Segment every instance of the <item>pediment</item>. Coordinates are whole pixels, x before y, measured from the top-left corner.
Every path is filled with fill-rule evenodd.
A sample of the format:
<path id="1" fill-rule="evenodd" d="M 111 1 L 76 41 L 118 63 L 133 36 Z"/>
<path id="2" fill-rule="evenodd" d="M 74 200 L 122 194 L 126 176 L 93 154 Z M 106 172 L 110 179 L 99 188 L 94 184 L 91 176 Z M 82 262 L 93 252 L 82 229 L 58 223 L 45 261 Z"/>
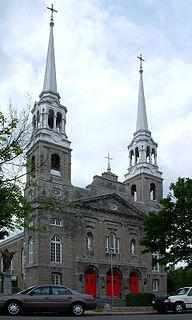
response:
<path id="1" fill-rule="evenodd" d="M 112 214 L 118 215 L 122 215 L 131 216 L 139 219 L 143 219 L 144 215 L 144 213 L 137 208 L 131 203 L 120 196 L 120 195 L 112 193 L 114 194 L 106 194 L 104 195 L 87 198 L 85 198 L 75 201 L 77 207 L 79 207 L 93 210 L 98 211 L 103 211 L 108 212 Z"/>

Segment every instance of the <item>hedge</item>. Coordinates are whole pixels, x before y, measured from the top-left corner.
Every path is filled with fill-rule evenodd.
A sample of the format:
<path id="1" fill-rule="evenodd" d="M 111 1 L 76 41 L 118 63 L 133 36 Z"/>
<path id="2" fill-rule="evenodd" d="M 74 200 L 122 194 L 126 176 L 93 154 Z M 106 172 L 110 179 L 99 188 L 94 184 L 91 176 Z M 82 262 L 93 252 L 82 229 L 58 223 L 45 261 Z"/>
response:
<path id="1" fill-rule="evenodd" d="M 152 293 L 128 293 L 126 296 L 126 306 L 151 306 L 152 304 L 152 299 L 156 296 Z"/>

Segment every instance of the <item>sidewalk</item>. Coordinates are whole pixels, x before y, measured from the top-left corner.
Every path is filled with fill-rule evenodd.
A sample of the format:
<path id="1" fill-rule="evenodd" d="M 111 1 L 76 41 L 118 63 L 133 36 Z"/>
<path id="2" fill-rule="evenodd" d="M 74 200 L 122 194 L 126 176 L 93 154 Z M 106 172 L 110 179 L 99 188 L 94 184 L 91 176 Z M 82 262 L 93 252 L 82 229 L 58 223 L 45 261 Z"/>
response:
<path id="1" fill-rule="evenodd" d="M 104 308 L 102 312 L 97 312 L 90 310 L 85 311 L 85 314 L 90 315 L 110 315 L 116 315 L 121 314 L 119 315 L 134 314 L 155 314 L 157 313 L 155 309 L 154 311 L 152 307 L 112 307 L 112 310 L 109 308 L 105 310 Z"/>

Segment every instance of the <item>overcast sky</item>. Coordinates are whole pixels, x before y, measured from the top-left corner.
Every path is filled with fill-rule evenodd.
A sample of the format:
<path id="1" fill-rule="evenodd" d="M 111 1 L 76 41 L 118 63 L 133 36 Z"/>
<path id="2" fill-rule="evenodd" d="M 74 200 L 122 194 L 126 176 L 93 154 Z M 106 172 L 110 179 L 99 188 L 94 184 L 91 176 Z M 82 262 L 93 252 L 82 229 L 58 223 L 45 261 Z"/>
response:
<path id="1" fill-rule="evenodd" d="M 34 102 L 42 90 L 49 33 L 50 12 L 45 8 L 53 3 L 58 13 L 54 15 L 54 33 L 58 91 L 61 96 L 61 103 L 67 107 L 67 135 L 72 144 L 72 184 L 79 186 L 86 186 L 91 182 L 94 175 L 103 173 L 107 168 L 107 161 L 105 157 L 109 151 L 112 158 L 112 172 L 119 176 L 119 180 L 123 181 L 129 164 L 127 146 L 131 141 L 136 128 L 139 76 L 139 63 L 137 57 L 142 52 L 144 60 L 144 86 L 149 128 L 153 138 L 158 144 L 158 167 L 163 172 L 164 184 L 164 195 L 167 194 L 170 182 L 175 182 L 178 176 L 192 177 L 192 54 L 192 0 L 55 0 L 51 2 L 43 0 L 0 0 L 0 107 L 5 109 L 10 99 L 18 108 L 26 104 L 26 94 L 31 94 Z"/>

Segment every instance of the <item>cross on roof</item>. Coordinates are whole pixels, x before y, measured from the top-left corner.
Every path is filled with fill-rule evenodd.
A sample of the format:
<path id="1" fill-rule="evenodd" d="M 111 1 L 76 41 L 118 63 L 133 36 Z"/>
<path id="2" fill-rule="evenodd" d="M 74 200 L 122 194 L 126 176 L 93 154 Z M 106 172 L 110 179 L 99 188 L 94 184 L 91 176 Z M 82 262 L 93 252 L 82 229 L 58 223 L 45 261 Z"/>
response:
<path id="1" fill-rule="evenodd" d="M 49 9 L 51 12 L 51 22 L 53 22 L 53 12 L 58 12 L 53 8 L 53 4 L 52 3 L 51 8 L 49 7 L 46 8 Z"/>
<path id="2" fill-rule="evenodd" d="M 141 52 L 139 57 L 138 55 L 137 57 L 140 61 L 140 72 L 143 72 L 142 66 L 142 62 L 145 61 L 142 57 L 142 56 Z"/>
<path id="3" fill-rule="evenodd" d="M 110 160 L 114 160 L 111 158 L 110 159 L 110 155 L 108 151 L 108 156 L 105 156 L 106 160 L 107 158 L 108 160 L 107 172 L 111 172 Z"/>

